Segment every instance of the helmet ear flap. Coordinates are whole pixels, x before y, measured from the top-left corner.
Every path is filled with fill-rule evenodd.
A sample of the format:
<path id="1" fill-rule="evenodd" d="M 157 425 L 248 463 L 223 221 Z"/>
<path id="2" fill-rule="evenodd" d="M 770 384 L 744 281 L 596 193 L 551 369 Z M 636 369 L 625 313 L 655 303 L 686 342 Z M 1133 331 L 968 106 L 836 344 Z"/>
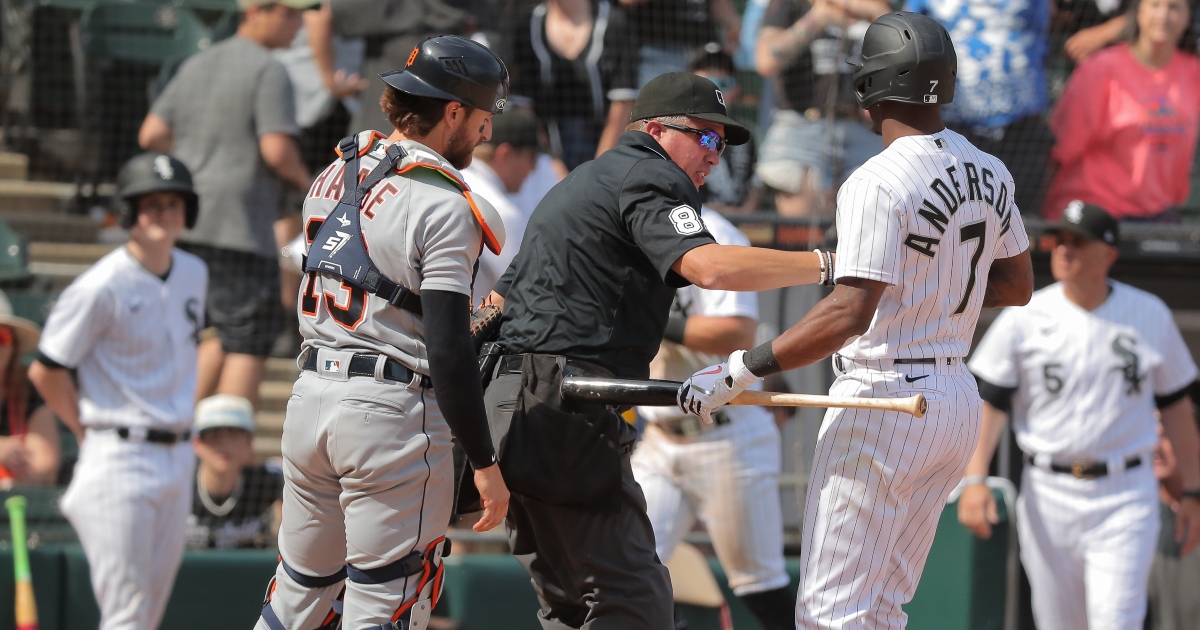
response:
<path id="1" fill-rule="evenodd" d="M 120 196 L 113 198 L 113 209 L 115 213 L 119 227 L 127 230 L 133 227 L 136 222 L 136 200 L 130 200 Z"/>

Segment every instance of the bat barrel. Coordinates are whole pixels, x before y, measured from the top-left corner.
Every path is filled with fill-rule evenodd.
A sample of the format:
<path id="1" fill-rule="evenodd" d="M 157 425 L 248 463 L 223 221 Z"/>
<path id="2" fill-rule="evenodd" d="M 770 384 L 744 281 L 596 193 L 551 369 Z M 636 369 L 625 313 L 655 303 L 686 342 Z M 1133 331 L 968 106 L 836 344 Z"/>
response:
<path id="1" fill-rule="evenodd" d="M 565 399 L 602 404 L 661 406 L 676 405 L 676 394 L 680 383 L 666 380 L 635 380 L 612 378 L 582 377 L 565 377 L 561 385 L 561 394 Z"/>

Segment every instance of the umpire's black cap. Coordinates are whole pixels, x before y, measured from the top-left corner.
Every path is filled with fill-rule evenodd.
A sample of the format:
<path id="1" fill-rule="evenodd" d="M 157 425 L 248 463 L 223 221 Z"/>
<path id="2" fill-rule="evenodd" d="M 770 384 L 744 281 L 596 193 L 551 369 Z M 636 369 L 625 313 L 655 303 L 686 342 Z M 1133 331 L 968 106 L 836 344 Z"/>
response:
<path id="1" fill-rule="evenodd" d="M 504 110 L 509 90 L 509 74 L 505 65 L 490 49 L 472 40 L 459 36 L 445 35 L 427 38 L 415 47 L 409 56 L 404 69 L 385 73 L 379 75 L 388 85 L 402 92 L 415 95 L 454 101 L 495 114 Z"/>
<path id="2" fill-rule="evenodd" d="M 723 94 L 711 80 L 686 72 L 672 72 L 659 75 L 642 87 L 634 104 L 630 120 L 636 121 L 659 117 L 681 115 L 723 124 L 725 128 L 725 138 L 730 145 L 743 145 L 751 139 L 750 131 L 740 123 L 728 116 Z"/>
<path id="3" fill-rule="evenodd" d="M 1045 233 L 1050 234 L 1056 234 L 1063 231 L 1070 232 L 1087 239 L 1098 240 L 1113 246 L 1117 246 L 1119 242 L 1119 224 L 1115 218 L 1101 207 L 1078 200 L 1074 200 L 1067 204 L 1058 222 L 1046 228 Z"/>

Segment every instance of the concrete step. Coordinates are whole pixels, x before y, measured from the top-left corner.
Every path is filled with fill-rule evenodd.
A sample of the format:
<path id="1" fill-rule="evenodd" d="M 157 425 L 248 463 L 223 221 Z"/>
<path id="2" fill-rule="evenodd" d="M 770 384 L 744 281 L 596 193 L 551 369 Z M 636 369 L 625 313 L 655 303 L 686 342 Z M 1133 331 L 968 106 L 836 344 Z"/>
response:
<path id="1" fill-rule="evenodd" d="M 285 412 L 266 412 L 260 411 L 256 416 L 256 435 L 267 437 L 278 437 L 282 435 L 285 417 Z"/>
<path id="2" fill-rule="evenodd" d="M 30 181 L 10 179 L 0 179 L 0 215 L 24 212 L 39 212 L 54 213 L 66 210 L 76 195 L 76 185 L 67 183 Z"/>
<path id="3" fill-rule="evenodd" d="M 69 243 L 36 241 L 30 243 L 29 250 L 31 262 L 47 263 L 62 263 L 83 265 L 85 269 L 119 246 L 112 244 L 86 243 Z"/>
<path id="4" fill-rule="evenodd" d="M 23 236 L 31 241 L 48 241 L 60 243 L 82 243 L 93 244 L 97 242 L 101 226 L 87 216 L 76 215 L 53 212 L 36 212 L 22 211 L 7 213 L 0 215 L 12 231 Z"/>
<path id="5" fill-rule="evenodd" d="M 275 436 L 260 436 L 256 435 L 253 442 L 255 454 L 255 459 L 256 463 L 261 463 L 270 458 L 281 456 L 281 443 L 279 437 Z"/>
<path id="6" fill-rule="evenodd" d="M 29 158 L 26 154 L 11 152 L 0 152 L 0 179 L 21 180 L 25 180 L 28 176 Z"/>
<path id="7" fill-rule="evenodd" d="M 265 412 L 274 412 L 283 413 L 286 409 L 286 405 L 292 391 L 293 381 L 264 381 L 260 387 L 260 404 L 259 409 L 260 413 Z"/>
<path id="8" fill-rule="evenodd" d="M 264 381 L 286 381 L 290 385 L 299 377 L 299 370 L 296 366 L 295 359 L 291 358 L 274 358 L 267 359 Z"/>

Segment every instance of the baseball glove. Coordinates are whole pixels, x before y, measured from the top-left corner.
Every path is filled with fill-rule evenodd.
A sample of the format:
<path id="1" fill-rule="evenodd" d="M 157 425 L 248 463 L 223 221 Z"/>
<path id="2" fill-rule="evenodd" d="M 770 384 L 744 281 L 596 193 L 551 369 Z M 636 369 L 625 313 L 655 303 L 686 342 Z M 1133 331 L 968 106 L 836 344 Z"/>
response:
<path id="1" fill-rule="evenodd" d="M 494 305 L 488 304 L 472 310 L 470 325 L 474 350 L 478 356 L 484 343 L 495 340 L 498 334 L 502 312 L 500 308 Z"/>

